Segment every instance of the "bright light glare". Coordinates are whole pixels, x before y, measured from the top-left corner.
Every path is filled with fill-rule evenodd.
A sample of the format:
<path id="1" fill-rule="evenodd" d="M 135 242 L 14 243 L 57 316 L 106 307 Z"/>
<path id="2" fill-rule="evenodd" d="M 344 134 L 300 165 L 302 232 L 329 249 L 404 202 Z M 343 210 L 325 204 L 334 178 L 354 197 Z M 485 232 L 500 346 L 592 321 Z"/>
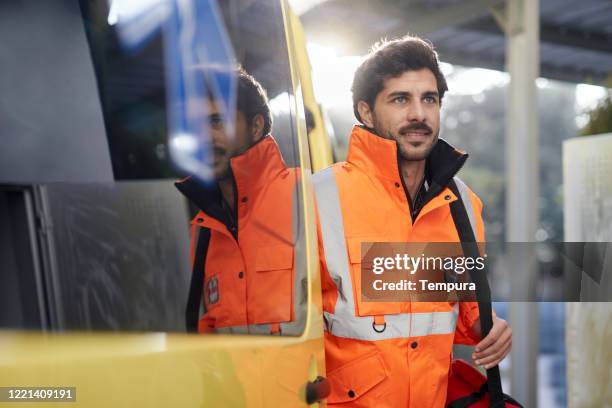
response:
<path id="1" fill-rule="evenodd" d="M 576 125 L 580 128 L 584 127 L 589 122 L 589 112 L 597 107 L 600 102 L 608 95 L 608 90 L 604 87 L 587 84 L 578 84 L 576 87 L 576 110 L 577 114 L 576 119 Z"/>
<path id="2" fill-rule="evenodd" d="M 454 72 L 454 68 L 452 64 L 447 63 L 443 62 L 440 62 L 440 69 L 444 75 L 445 77 L 450 75 Z"/>
<path id="3" fill-rule="evenodd" d="M 591 85 L 587 84 L 578 84 L 576 87 L 576 103 L 578 111 L 591 110 L 595 108 L 607 95 L 607 91 L 605 87 Z"/>
<path id="4" fill-rule="evenodd" d="M 360 63 L 364 58 L 360 56 L 345 56 L 339 57 L 333 49 L 312 43 L 308 43 L 307 47 L 312 66 L 313 80 L 315 90 L 315 94 L 318 101 L 328 107 L 351 106 L 352 102 L 351 94 L 350 90 L 354 73 Z"/>
<path id="5" fill-rule="evenodd" d="M 198 147 L 198 143 L 197 139 L 193 135 L 185 133 L 181 133 L 176 135 L 171 138 L 170 143 L 170 147 L 174 152 L 182 154 L 192 154 L 197 151 Z"/>
<path id="6" fill-rule="evenodd" d="M 536 86 L 541 89 L 544 88 L 546 88 L 551 85 L 550 84 L 549 82 L 551 82 L 546 78 L 537 78 L 536 81 Z"/>
<path id="7" fill-rule="evenodd" d="M 352 105 L 352 99 L 350 90 L 355 71 L 365 56 L 337 56 L 334 49 L 309 42 L 307 47 L 312 66 L 315 94 L 319 102 L 329 108 Z M 508 84 L 509 79 L 508 74 L 503 72 L 478 68 L 464 68 L 456 67 L 451 64 L 442 62 L 441 69 L 447 79 L 450 91 L 449 92 L 456 95 L 476 95 L 493 86 Z"/>
<path id="8" fill-rule="evenodd" d="M 291 108 L 291 104 L 294 102 L 287 92 L 284 92 L 280 94 L 269 100 L 269 104 L 271 112 L 272 112 L 273 116 L 280 116 L 284 114 L 288 114 Z"/>
<path id="9" fill-rule="evenodd" d="M 110 7 L 108 18 L 107 20 L 109 25 L 115 25 L 121 20 L 129 20 L 140 15 L 145 11 L 151 9 L 156 5 L 168 2 L 165 0 L 108 0 Z"/>
<path id="10" fill-rule="evenodd" d="M 509 75 L 505 72 L 498 71 L 480 68 L 465 68 L 453 70 L 451 74 L 446 76 L 449 89 L 449 95 L 475 95 L 480 94 L 489 88 L 496 86 L 501 86 L 506 85 L 509 81 Z"/>
<path id="11" fill-rule="evenodd" d="M 303 14 L 312 8 L 328 0 L 289 0 L 290 6 L 294 13 L 299 16 Z"/>

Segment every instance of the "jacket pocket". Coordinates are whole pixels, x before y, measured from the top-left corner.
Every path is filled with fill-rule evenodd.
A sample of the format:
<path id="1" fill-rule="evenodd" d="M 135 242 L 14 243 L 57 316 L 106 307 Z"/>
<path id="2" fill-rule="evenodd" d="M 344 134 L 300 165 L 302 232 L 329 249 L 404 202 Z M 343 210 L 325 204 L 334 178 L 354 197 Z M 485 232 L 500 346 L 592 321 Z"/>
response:
<path id="1" fill-rule="evenodd" d="M 362 257 L 361 248 L 363 242 L 381 242 L 385 241 L 367 238 L 347 238 L 347 246 L 349 258 L 351 278 L 353 285 L 355 301 L 357 306 L 357 315 L 362 317 L 367 316 L 380 316 L 388 314 L 398 314 L 403 312 L 401 302 L 379 301 L 362 301 L 362 294 L 364 287 L 367 283 L 362 280 L 362 274 L 373 274 L 372 269 L 372 265 L 366 265 L 362 264 Z M 377 276 L 377 279 L 385 279 L 384 273 Z"/>
<path id="2" fill-rule="evenodd" d="M 344 403 L 358 400 L 387 378 L 388 374 L 382 356 L 377 352 L 346 364 L 332 371 L 328 375 L 331 387 L 331 393 L 327 400 L 328 404 L 340 403 Z"/>
<path id="3" fill-rule="evenodd" d="M 249 314 L 252 318 L 251 324 L 288 322 L 292 320 L 293 303 L 294 299 L 293 288 L 293 273 L 294 249 L 292 245 L 285 244 L 258 247 L 254 265 L 255 273 L 249 276 L 253 283 L 248 285 L 249 297 L 248 303 Z"/>
<path id="4" fill-rule="evenodd" d="M 261 246 L 257 248 L 256 263 L 256 271 L 261 272 L 279 270 L 291 270 L 293 266 L 293 258 L 294 246 L 287 244 L 281 244 L 277 245 Z"/>

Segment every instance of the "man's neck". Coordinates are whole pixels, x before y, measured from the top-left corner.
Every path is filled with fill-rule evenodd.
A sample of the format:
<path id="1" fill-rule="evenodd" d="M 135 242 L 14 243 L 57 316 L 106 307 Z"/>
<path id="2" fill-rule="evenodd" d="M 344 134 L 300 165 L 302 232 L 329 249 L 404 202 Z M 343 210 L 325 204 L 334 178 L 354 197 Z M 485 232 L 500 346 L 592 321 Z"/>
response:
<path id="1" fill-rule="evenodd" d="M 233 182 L 230 176 L 229 177 L 218 181 L 219 187 L 223 198 L 228 206 L 233 210 L 235 205 L 235 195 Z"/>
<path id="2" fill-rule="evenodd" d="M 425 160 L 417 161 L 409 161 L 400 159 L 400 171 L 402 179 L 408 191 L 411 200 L 414 201 L 416 194 L 422 183 L 424 178 L 425 172 L 425 166 L 426 162 Z"/>

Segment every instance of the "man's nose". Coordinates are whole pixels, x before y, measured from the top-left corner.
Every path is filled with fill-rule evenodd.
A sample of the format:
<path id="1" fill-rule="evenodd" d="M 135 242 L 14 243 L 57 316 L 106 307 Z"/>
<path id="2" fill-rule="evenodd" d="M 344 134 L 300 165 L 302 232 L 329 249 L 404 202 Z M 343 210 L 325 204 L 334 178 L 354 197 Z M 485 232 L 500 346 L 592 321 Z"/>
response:
<path id="1" fill-rule="evenodd" d="M 408 109 L 408 120 L 411 121 L 420 122 L 424 122 L 425 120 L 425 112 L 423 104 L 419 101 L 413 101 L 410 105 Z"/>
<path id="2" fill-rule="evenodd" d="M 227 140 L 226 141 L 226 136 L 224 130 L 220 129 L 216 129 L 212 127 L 208 127 L 208 136 L 212 144 L 215 145 L 221 146 L 226 144 Z"/>

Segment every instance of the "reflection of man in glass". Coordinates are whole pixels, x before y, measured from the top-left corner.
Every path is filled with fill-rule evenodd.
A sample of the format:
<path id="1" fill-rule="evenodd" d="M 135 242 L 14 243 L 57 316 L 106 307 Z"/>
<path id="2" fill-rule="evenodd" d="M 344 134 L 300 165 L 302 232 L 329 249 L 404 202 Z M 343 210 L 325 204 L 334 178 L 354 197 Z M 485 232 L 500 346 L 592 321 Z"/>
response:
<path id="1" fill-rule="evenodd" d="M 192 222 L 192 260 L 194 271 L 186 315 L 188 330 L 272 334 L 291 331 L 299 323 L 297 306 L 302 302 L 301 283 L 294 285 L 300 278 L 294 276 L 294 238 L 297 226 L 295 213 L 298 169 L 286 167 L 274 138 L 270 135 L 272 120 L 265 91 L 255 79 L 241 69 L 236 72 L 238 86 L 235 137 L 229 138 L 224 126 L 224 118 L 220 107 L 210 96 L 206 103 L 215 182 L 207 185 L 190 176 L 175 185 L 200 210 Z M 200 304 L 203 297 L 203 314 Z"/>

